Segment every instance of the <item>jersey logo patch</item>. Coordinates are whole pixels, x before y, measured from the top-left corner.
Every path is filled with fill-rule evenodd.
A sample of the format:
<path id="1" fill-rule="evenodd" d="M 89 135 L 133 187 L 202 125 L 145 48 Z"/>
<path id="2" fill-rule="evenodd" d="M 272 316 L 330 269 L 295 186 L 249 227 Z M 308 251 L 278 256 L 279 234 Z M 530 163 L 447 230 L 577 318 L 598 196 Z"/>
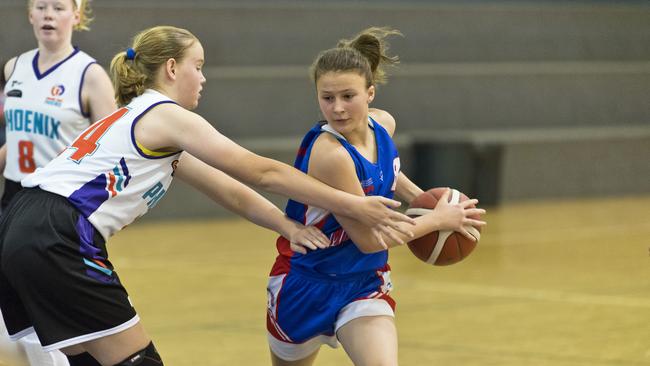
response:
<path id="1" fill-rule="evenodd" d="M 62 98 L 58 98 L 60 97 L 65 93 L 65 89 L 64 85 L 60 84 L 56 85 L 51 88 L 51 96 L 46 98 L 45 103 L 49 105 L 52 105 L 57 107 L 61 107 L 63 100 Z"/>

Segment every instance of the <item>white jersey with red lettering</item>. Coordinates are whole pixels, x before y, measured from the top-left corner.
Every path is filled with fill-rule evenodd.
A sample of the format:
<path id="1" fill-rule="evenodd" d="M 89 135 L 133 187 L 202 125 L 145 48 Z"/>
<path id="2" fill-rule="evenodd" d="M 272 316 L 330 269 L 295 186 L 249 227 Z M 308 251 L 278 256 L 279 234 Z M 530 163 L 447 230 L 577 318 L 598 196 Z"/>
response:
<path id="1" fill-rule="evenodd" d="M 171 99 L 156 91 L 148 89 L 144 94 L 135 98 L 126 106 L 90 126 L 65 150 L 47 165 L 22 180 L 23 187 L 39 187 L 44 190 L 66 197 L 93 225 L 106 239 L 145 213 L 157 204 L 168 189 L 181 152 L 160 153 L 147 150 L 136 142 L 134 133 L 135 125 L 142 116 L 157 105 L 164 103 L 174 103 Z"/>
<path id="2" fill-rule="evenodd" d="M 36 48 L 17 57 L 14 69 L 7 81 L 4 92 L 6 97 L 4 111 L 6 130 L 7 158 L 4 177 L 18 183 L 28 174 L 33 172 L 36 168 L 44 166 L 55 157 L 85 129 L 90 125 L 89 117 L 81 104 L 81 89 L 87 68 L 96 61 L 85 53 L 76 48 L 73 52 L 65 59 L 43 72 L 38 69 L 39 52 Z"/>

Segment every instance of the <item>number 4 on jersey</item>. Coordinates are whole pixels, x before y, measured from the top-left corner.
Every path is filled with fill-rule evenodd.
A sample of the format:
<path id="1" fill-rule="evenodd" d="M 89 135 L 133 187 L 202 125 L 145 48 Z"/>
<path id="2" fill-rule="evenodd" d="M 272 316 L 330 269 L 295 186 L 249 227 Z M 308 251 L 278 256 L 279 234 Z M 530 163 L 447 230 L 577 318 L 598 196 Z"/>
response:
<path id="1" fill-rule="evenodd" d="M 73 148 L 77 150 L 68 158 L 79 164 L 86 156 L 91 155 L 96 151 L 99 145 L 98 142 L 108 129 L 124 115 L 128 112 L 128 108 L 121 108 L 104 119 L 103 119 L 94 123 L 88 128 L 71 144 L 70 148 Z"/>

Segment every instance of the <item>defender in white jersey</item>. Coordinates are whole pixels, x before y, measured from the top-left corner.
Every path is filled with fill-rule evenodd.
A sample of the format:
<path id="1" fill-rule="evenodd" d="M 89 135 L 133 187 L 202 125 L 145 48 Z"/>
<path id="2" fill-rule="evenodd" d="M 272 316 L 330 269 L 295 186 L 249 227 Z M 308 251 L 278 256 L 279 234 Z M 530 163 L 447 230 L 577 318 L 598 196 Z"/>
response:
<path id="1" fill-rule="evenodd" d="M 73 30 L 88 30 L 90 8 L 87 0 L 29 0 L 28 5 L 29 18 L 38 44 L 37 48 L 10 59 L 0 71 L 8 80 L 2 94 L 6 97 L 5 120 L 6 143 L 0 150 L 0 169 L 6 177 L 0 207 L 5 208 L 17 192 L 22 189 L 20 182 L 23 177 L 46 164 L 57 155 L 82 131 L 90 125 L 90 121 L 105 116 L 116 109 L 111 83 L 105 71 L 89 55 L 72 46 Z M 59 352 L 44 353 L 36 336 L 28 336 L 19 341 L 27 356 L 23 363 L 42 366 L 63 366 L 68 364 L 64 355 Z M 9 342 L 8 338 L 0 334 L 0 344 Z M 4 357 L 0 351 L 0 362 Z"/>
<path id="2" fill-rule="evenodd" d="M 181 151 L 163 153 L 153 152 L 138 144 L 135 137 L 135 122 L 142 118 L 147 111 L 162 104 L 175 102 L 159 92 L 148 88 L 143 94 L 134 99 L 126 106 L 119 109 L 84 132 L 62 153 L 49 164 L 46 169 L 39 169 L 21 182 L 24 187 L 38 187 L 43 190 L 66 197 L 70 202 L 99 232 L 105 240 L 155 206 L 169 188 L 174 170 L 179 161 Z"/>
<path id="3" fill-rule="evenodd" d="M 168 188 L 173 176 L 184 180 L 220 204 L 257 224 L 274 230 L 290 241 L 292 250 L 301 253 L 326 246 L 328 240 L 317 228 L 305 226 L 286 217 L 278 208 L 238 180 L 323 208 L 342 216 L 354 217 L 373 229 L 373 235 L 383 242 L 382 233 L 398 239 L 394 229 L 407 235 L 414 220 L 391 209 L 400 203 L 383 197 L 363 198 L 333 189 L 285 164 L 253 154 L 222 135 L 204 119 L 190 110 L 197 106 L 204 79 L 201 69 L 204 62 L 203 48 L 196 37 L 184 29 L 160 26 L 145 30 L 135 37 L 133 46 L 115 56 L 110 67 L 120 109 L 87 128 L 56 159 L 23 180 L 25 187 L 10 204 L 0 223 L 0 306 L 10 336 L 16 339 L 35 331 L 47 350 L 60 349 L 75 356 L 70 365 L 161 365 L 162 360 L 145 332 L 109 259 L 105 244 L 106 239 L 157 204 Z"/>

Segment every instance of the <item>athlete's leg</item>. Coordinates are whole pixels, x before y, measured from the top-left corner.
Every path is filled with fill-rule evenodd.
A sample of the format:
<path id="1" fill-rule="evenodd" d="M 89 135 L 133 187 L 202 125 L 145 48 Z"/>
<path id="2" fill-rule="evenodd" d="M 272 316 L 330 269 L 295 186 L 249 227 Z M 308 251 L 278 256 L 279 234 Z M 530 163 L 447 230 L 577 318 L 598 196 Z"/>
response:
<path id="1" fill-rule="evenodd" d="M 121 362 L 114 366 L 164 366 L 161 358 L 152 342 L 151 341 L 147 347 L 131 355 Z"/>
<path id="2" fill-rule="evenodd" d="M 91 341 L 85 342 L 81 346 L 97 360 L 101 365 L 116 365 L 144 349 L 152 342 L 139 321 L 137 324 L 121 332 Z"/>
<path id="3" fill-rule="evenodd" d="M 0 313 L 0 365 L 25 366 L 29 366 L 28 360 L 26 355 L 24 351 L 17 342 L 12 341 L 9 337 L 3 320 Z"/>
<path id="4" fill-rule="evenodd" d="M 352 320 L 339 328 L 337 332 L 337 336 L 339 341 L 343 346 L 347 354 L 356 366 L 396 366 L 398 362 L 397 333 L 393 317 L 389 316 L 364 316 Z"/>
<path id="5" fill-rule="evenodd" d="M 287 361 L 280 358 L 273 353 L 273 351 L 270 352 L 273 366 L 312 366 L 318 354 L 319 348 L 310 355 L 300 360 L 292 361 Z"/>
<path id="6" fill-rule="evenodd" d="M 20 339 L 18 342 L 24 350 L 27 356 L 30 365 L 49 366 L 68 366 L 69 364 L 65 355 L 58 351 L 45 352 L 36 334 L 32 333 Z"/>
<path id="7" fill-rule="evenodd" d="M 162 366 L 163 363 L 155 347 L 151 341 L 147 347 L 136 352 L 127 357 L 123 360 L 114 366 Z M 81 348 L 78 344 L 75 348 L 67 348 L 63 351 L 71 353 L 72 352 L 76 353 L 67 357 L 71 366 L 103 366 L 94 357 L 87 352 L 83 352 L 78 354 L 76 352 Z"/>
<path id="8" fill-rule="evenodd" d="M 100 366 L 102 365 L 87 352 L 82 353 L 70 356 L 67 356 L 68 361 L 71 366 Z"/>

